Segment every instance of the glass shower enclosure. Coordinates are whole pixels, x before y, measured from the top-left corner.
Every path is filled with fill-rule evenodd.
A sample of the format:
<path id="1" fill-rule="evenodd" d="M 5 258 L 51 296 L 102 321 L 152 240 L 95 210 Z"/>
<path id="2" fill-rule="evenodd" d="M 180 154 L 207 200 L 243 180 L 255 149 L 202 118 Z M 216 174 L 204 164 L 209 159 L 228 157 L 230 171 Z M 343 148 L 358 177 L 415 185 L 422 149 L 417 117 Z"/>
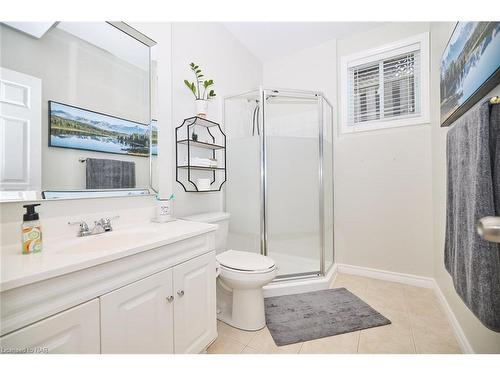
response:
<path id="1" fill-rule="evenodd" d="M 231 214 L 228 238 L 228 249 L 259 253 L 273 258 L 278 266 L 278 279 L 291 279 L 324 276 L 333 264 L 333 108 L 321 92 L 261 88 L 256 90 L 224 98 L 224 126 L 227 138 L 227 160 L 226 165 L 228 178 L 225 188 L 225 210 Z"/>

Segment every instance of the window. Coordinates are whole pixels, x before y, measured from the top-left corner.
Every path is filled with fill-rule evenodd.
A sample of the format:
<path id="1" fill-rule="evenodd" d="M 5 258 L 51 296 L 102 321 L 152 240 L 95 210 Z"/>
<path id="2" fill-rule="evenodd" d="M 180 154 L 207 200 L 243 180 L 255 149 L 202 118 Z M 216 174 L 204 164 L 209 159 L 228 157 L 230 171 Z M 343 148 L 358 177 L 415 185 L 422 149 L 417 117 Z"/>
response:
<path id="1" fill-rule="evenodd" d="M 428 116 L 429 97 L 428 90 L 429 85 L 428 80 L 428 34 L 424 33 L 414 37 L 360 53 L 342 58 L 342 133 L 346 133 L 409 125 L 423 124 L 429 121 Z"/>

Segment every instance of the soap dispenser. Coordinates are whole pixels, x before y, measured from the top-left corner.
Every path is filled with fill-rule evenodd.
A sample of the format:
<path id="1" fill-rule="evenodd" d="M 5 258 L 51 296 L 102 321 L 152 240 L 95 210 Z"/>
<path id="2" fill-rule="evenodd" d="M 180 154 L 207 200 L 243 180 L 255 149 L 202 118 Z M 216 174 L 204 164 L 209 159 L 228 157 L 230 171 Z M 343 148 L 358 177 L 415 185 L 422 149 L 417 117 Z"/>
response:
<path id="1" fill-rule="evenodd" d="M 39 218 L 39 214 L 35 211 L 35 207 L 41 204 L 30 204 L 22 206 L 26 208 L 26 212 L 23 216 L 23 222 L 21 227 L 22 233 L 22 254 L 28 254 L 37 253 L 42 251 L 42 235 L 41 224 Z"/>

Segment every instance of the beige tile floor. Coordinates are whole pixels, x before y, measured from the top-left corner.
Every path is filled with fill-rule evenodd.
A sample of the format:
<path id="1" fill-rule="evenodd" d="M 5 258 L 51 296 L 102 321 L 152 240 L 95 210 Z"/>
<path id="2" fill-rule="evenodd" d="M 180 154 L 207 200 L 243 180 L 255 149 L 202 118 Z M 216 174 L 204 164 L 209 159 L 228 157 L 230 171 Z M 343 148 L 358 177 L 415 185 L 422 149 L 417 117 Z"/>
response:
<path id="1" fill-rule="evenodd" d="M 345 287 L 392 321 L 392 324 L 384 326 L 343 334 L 280 347 L 276 346 L 267 328 L 254 332 L 242 331 L 218 321 L 218 339 L 206 350 L 210 354 L 303 354 L 366 353 L 405 354 L 422 353 L 460 353 L 461 351 L 446 317 L 433 291 L 429 289 L 345 274 L 338 274 L 331 288 Z"/>

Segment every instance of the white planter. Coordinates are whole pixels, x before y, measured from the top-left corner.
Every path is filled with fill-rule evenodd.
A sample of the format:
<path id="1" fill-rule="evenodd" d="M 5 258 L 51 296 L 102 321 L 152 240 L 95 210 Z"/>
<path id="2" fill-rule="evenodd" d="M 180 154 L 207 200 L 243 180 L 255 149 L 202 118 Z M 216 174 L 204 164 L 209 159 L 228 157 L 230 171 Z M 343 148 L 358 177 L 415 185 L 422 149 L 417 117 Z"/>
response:
<path id="1" fill-rule="evenodd" d="M 197 116 L 204 118 L 206 118 L 207 114 L 208 106 L 208 100 L 202 99 L 198 99 L 194 102 L 196 102 L 196 110 Z"/>

